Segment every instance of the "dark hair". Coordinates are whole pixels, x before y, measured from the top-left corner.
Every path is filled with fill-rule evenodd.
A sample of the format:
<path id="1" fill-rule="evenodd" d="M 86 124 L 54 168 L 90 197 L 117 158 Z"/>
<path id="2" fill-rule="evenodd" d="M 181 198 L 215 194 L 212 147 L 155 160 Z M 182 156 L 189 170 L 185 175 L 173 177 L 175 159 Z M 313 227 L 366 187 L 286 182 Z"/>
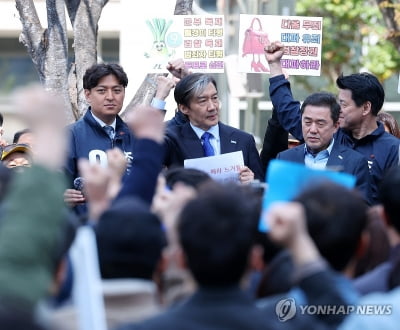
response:
<path id="1" fill-rule="evenodd" d="M 0 126 L 4 125 L 3 124 L 4 119 L 2 114 L 0 112 Z"/>
<path id="2" fill-rule="evenodd" d="M 367 221 L 367 205 L 357 191 L 349 189 L 343 186 L 330 181 L 323 181 L 311 186 L 300 193 L 295 199 L 303 205 L 305 209 L 308 230 L 310 235 L 314 241 L 321 254 L 335 270 L 343 271 L 352 257 L 353 257 L 358 246 L 362 232 L 365 229 Z"/>
<path id="3" fill-rule="evenodd" d="M 15 299 L 7 297 L 7 299 L 2 299 L 0 306 L 0 329 L 27 330 L 25 329 L 34 330 L 50 330 L 44 326 L 37 316 L 30 306 L 26 306 L 25 301 Z"/>
<path id="4" fill-rule="evenodd" d="M 239 282 L 247 267 L 248 257 L 251 247 L 255 243 L 259 213 L 254 207 L 254 203 L 248 201 L 248 187 L 232 183 L 222 184 L 215 182 L 209 182 L 200 187 L 198 197 L 188 202 L 182 211 L 178 220 L 178 234 L 186 259 L 189 269 L 200 286 L 220 286 L 233 285 Z"/>
<path id="5" fill-rule="evenodd" d="M 387 112 L 381 111 L 380 111 L 377 116 L 377 120 L 382 123 L 389 128 L 389 133 L 397 137 L 398 138 L 400 138 L 400 131 L 398 123 L 395 118 L 394 116 Z"/>
<path id="6" fill-rule="evenodd" d="M 340 105 L 337 103 L 336 98 L 332 93 L 326 92 L 317 92 L 308 96 L 304 101 L 301 106 L 301 113 L 303 114 L 305 109 L 308 105 L 329 107 L 328 108 L 330 109 L 331 118 L 333 121 L 333 123 L 335 123 L 339 120 L 340 110 Z"/>
<path id="7" fill-rule="evenodd" d="M 55 250 L 53 255 L 55 268 L 59 267 L 60 263 L 64 260 L 67 255 L 70 248 L 75 238 L 77 230 L 81 224 L 77 215 L 69 208 L 65 208 L 63 211 L 63 220 L 59 234 L 58 244 Z"/>
<path id="8" fill-rule="evenodd" d="M 32 130 L 28 128 L 26 128 L 21 130 L 20 130 L 15 133 L 13 138 L 13 142 L 11 143 L 18 143 L 19 138 L 24 134 L 28 133 L 32 133 Z"/>
<path id="9" fill-rule="evenodd" d="M 201 184 L 213 179 L 205 172 L 197 169 L 191 168 L 185 168 L 180 166 L 178 167 L 173 167 L 165 171 L 164 176 L 165 174 L 166 182 L 167 186 L 171 188 L 178 182 L 180 182 L 190 186 L 194 188 L 198 188 Z"/>
<path id="10" fill-rule="evenodd" d="M 377 266 L 384 262 L 389 258 L 390 252 L 390 244 L 386 227 L 383 221 L 378 213 L 374 207 L 371 207 L 368 212 L 368 221 L 366 227 L 366 232 L 369 237 L 369 243 L 365 252 L 361 257 L 356 260 L 356 264 L 354 268 L 354 272 L 353 277 L 355 278 L 360 276 L 373 269 Z"/>
<path id="11" fill-rule="evenodd" d="M 102 214 L 96 227 L 96 235 L 98 251 L 100 271 L 103 278 L 137 278 L 152 279 L 158 263 L 161 257 L 162 249 L 167 245 L 166 237 L 160 219 L 150 211 L 149 207 L 145 202 L 140 199 L 129 196 L 117 200 Z"/>
<path id="12" fill-rule="evenodd" d="M 352 98 L 355 103 L 358 107 L 368 101 L 371 103 L 371 110 L 372 114 L 376 116 L 381 109 L 383 105 L 385 97 L 385 93 L 382 85 L 377 78 L 373 75 L 364 71 L 363 73 L 357 73 L 346 76 L 342 74 L 337 78 L 336 83 L 338 88 L 350 90 L 352 93 Z"/>
<path id="13" fill-rule="evenodd" d="M 384 208 L 385 214 L 389 223 L 393 226 L 397 233 L 400 235 L 400 168 L 398 165 L 387 170 L 379 186 L 379 197 L 382 204 Z M 393 263 L 393 267 L 390 272 L 388 278 L 388 285 L 390 289 L 392 289 L 400 285 L 400 255 L 396 255 Z"/>
<path id="14" fill-rule="evenodd" d="M 127 75 L 123 69 L 119 64 L 114 63 L 108 64 L 102 63 L 100 64 L 96 64 L 87 69 L 84 75 L 83 80 L 83 85 L 84 89 L 91 89 L 97 86 L 100 79 L 106 76 L 110 75 L 114 75 L 117 79 L 120 84 L 124 87 L 126 87 L 128 83 L 128 79 Z"/>
<path id="15" fill-rule="evenodd" d="M 218 92 L 216 80 L 210 75 L 202 73 L 193 73 L 186 76 L 179 81 L 176 85 L 174 92 L 174 97 L 177 105 L 181 104 L 188 107 L 192 99 L 196 96 L 201 94 L 205 89 L 209 83 L 212 83 L 215 87 Z"/>
<path id="16" fill-rule="evenodd" d="M 391 168 L 386 171 L 381 182 L 379 186 L 379 199 L 383 206 L 387 217 L 390 223 L 396 230 L 400 236 L 400 167 L 396 166 Z"/>

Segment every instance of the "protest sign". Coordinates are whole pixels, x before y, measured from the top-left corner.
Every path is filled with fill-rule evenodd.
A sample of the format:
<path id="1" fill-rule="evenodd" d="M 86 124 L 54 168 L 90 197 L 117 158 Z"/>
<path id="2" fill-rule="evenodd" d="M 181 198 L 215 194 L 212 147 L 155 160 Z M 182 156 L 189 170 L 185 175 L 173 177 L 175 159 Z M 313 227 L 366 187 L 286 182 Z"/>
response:
<path id="1" fill-rule="evenodd" d="M 146 67 L 146 72 L 151 73 L 167 73 L 166 66 L 171 59 L 182 58 L 187 68 L 193 72 L 204 72 L 215 73 L 224 72 L 224 15 L 175 15 L 173 16 L 147 18 L 143 21 L 142 28 L 137 36 L 133 37 L 131 42 L 135 42 L 138 48 L 142 53 L 142 62 Z"/>
<path id="2" fill-rule="evenodd" d="M 201 170 L 205 172 L 211 176 L 215 180 L 223 183 L 228 181 L 239 182 L 239 174 L 240 170 L 244 165 L 243 155 L 242 151 L 237 151 L 235 152 L 227 153 L 219 155 L 192 159 L 186 159 L 184 162 L 184 168 L 193 168 Z"/>
<path id="3" fill-rule="evenodd" d="M 266 15 L 248 15 L 240 14 L 239 46 L 238 55 L 239 53 L 238 72 L 257 73 L 269 73 L 269 67 L 264 52 L 264 48 L 274 41 L 281 41 L 285 46 L 285 51 L 281 60 L 282 68 L 290 75 L 300 75 L 319 76 L 321 69 L 322 27 L 322 17 L 288 16 Z"/>
<path id="4" fill-rule="evenodd" d="M 73 289 L 73 303 L 77 310 L 78 314 L 80 330 L 107 330 L 104 304 L 98 260 L 97 247 L 96 239 L 93 230 L 90 226 L 81 226 L 77 231 L 76 237 L 70 251 L 70 256 L 72 261 L 74 278 Z"/>
<path id="5" fill-rule="evenodd" d="M 277 159 L 273 159 L 269 165 L 266 180 L 268 187 L 265 191 L 263 199 L 261 217 L 259 223 L 259 230 L 265 233 L 268 229 L 266 221 L 266 214 L 270 205 L 274 202 L 281 201 L 289 201 L 296 197 L 303 189 L 327 180 L 340 184 L 351 189 L 355 187 L 356 179 L 354 176 L 347 173 L 337 172 L 330 170 L 318 170 L 309 168 L 302 164 Z"/>

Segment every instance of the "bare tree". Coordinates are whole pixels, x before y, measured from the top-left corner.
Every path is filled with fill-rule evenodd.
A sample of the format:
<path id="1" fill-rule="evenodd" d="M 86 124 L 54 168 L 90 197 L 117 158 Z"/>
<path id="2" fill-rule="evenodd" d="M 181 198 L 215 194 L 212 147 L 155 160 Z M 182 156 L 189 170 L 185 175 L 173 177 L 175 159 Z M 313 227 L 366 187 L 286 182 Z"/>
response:
<path id="1" fill-rule="evenodd" d="M 400 0 L 376 0 L 384 19 L 386 26 L 388 30 L 387 37 L 395 46 L 400 53 Z"/>
<path id="2" fill-rule="evenodd" d="M 16 7 L 19 13 L 22 26 L 22 32 L 19 39 L 26 47 L 38 72 L 40 81 L 48 91 L 60 93 L 64 100 L 68 121 L 72 122 L 81 117 L 86 108 L 86 104 L 83 93 L 82 78 L 86 69 L 97 61 L 97 40 L 98 22 L 103 8 L 109 0 L 46 0 L 47 16 L 47 28 L 43 28 L 38 16 L 33 0 L 16 0 Z M 74 53 L 72 66 L 67 66 L 69 57 L 66 14 L 65 8 L 67 8 L 69 18 L 73 28 L 73 43 Z"/>
<path id="3" fill-rule="evenodd" d="M 156 91 L 156 86 L 157 76 L 162 74 L 147 74 L 139 88 L 130 103 L 128 104 L 123 112 L 122 117 L 124 118 L 136 105 L 141 104 L 149 104 L 154 96 Z M 174 13 L 176 15 L 187 15 L 192 14 L 192 8 L 193 0 L 177 0 Z"/>
<path id="4" fill-rule="evenodd" d="M 38 72 L 40 81 L 48 91 L 60 93 L 64 100 L 67 118 L 69 122 L 74 122 L 82 116 L 87 108 L 83 87 L 83 76 L 87 68 L 97 62 L 97 46 L 98 24 L 102 10 L 109 0 L 46 0 L 47 16 L 47 28 L 43 27 L 39 19 L 33 0 L 16 0 L 16 7 L 19 13 L 22 26 L 20 40 L 26 47 Z M 155 91 L 154 83 L 150 85 L 149 81 L 154 81 L 157 77 L 149 74 L 126 109 L 130 109 L 134 104 L 149 103 L 154 95 Z M 193 0 L 176 0 L 175 14 L 182 15 L 191 13 L 192 4 Z M 73 55 L 69 54 L 68 48 L 67 19 L 66 10 L 73 29 Z M 72 64 L 68 64 L 68 59 L 72 57 Z"/>

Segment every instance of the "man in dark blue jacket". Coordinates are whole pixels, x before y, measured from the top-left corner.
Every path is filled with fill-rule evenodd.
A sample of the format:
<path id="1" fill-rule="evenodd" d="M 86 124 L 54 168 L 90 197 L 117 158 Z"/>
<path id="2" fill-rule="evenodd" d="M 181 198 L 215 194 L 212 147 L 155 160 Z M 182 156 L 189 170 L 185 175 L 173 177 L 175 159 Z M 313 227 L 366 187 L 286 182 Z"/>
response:
<path id="1" fill-rule="evenodd" d="M 181 79 L 176 86 L 174 92 L 174 97 L 180 112 L 188 118 L 187 122 L 178 125 L 172 124 L 167 127 L 165 142 L 166 148 L 166 156 L 164 164 L 168 167 L 183 166 L 185 159 L 200 158 L 206 155 L 203 150 L 204 143 L 203 136 L 207 133 L 210 137 L 210 142 L 215 155 L 223 154 L 242 150 L 245 167 L 239 172 L 239 180 L 243 183 L 256 179 L 263 181 L 265 176 L 260 157 L 254 138 L 251 134 L 230 126 L 224 124 L 219 121 L 220 103 L 216 81 L 212 76 L 201 73 L 192 73 Z"/>
<path id="2" fill-rule="evenodd" d="M 377 187 L 387 169 L 399 164 L 399 152 L 400 140 L 386 132 L 382 124 L 377 121 L 377 115 L 383 106 L 385 94 L 382 86 L 374 75 L 367 73 L 357 73 L 346 76 L 340 75 L 336 82 L 339 89 L 338 97 L 341 111 L 339 119 L 340 127 L 335 134 L 335 140 L 342 145 L 348 146 L 366 157 L 372 179 L 372 192 L 373 202 L 376 203 L 378 198 Z M 289 81 L 284 77 L 280 61 L 284 52 L 284 45 L 279 42 L 274 42 L 265 49 L 265 55 L 270 67 L 270 86 L 269 90 L 272 103 L 282 126 L 298 139 L 302 139 L 300 103 L 293 99 Z"/>
<path id="3" fill-rule="evenodd" d="M 276 158 L 304 164 L 308 167 L 318 169 L 330 169 L 348 173 L 356 177 L 356 188 L 359 190 L 367 204 L 371 204 L 372 198 L 370 184 L 370 178 L 367 160 L 364 156 L 348 147 L 340 144 L 334 139 L 334 135 L 339 127 L 339 121 L 340 107 L 333 94 L 325 92 L 318 92 L 310 95 L 305 99 L 301 106 L 302 120 L 302 133 L 305 143 L 293 148 L 284 151 L 278 154 Z"/>
<path id="4" fill-rule="evenodd" d="M 69 126 L 70 138 L 67 161 L 65 168 L 70 180 L 70 189 L 67 189 L 64 195 L 64 199 L 69 205 L 76 206 L 76 211 L 80 214 L 86 212 L 85 204 L 85 198 L 80 189 L 79 183 L 76 179 L 80 177 L 77 162 L 79 158 L 87 158 L 91 161 L 100 163 L 106 165 L 107 161 L 106 151 L 115 147 L 120 148 L 124 153 L 128 161 L 127 171 L 129 171 L 129 164 L 132 158 L 132 151 L 134 143 L 134 138 L 125 122 L 118 115 L 122 108 L 125 95 L 125 89 L 128 83 L 128 78 L 122 67 L 117 64 L 95 64 L 87 70 L 83 78 L 83 86 L 85 90 L 85 95 L 87 100 L 90 105 L 83 118 Z"/>

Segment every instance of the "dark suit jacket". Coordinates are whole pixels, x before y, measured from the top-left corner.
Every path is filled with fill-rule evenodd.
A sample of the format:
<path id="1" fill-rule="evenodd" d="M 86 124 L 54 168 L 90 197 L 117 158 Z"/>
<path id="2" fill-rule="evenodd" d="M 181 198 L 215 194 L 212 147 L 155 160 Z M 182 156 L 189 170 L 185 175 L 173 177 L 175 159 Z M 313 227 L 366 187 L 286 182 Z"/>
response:
<path id="1" fill-rule="evenodd" d="M 369 205 L 373 204 L 371 186 L 371 177 L 369 171 L 367 159 L 363 155 L 356 151 L 338 143 L 335 141 L 327 163 L 327 168 L 331 167 L 338 170 L 355 176 L 356 178 L 356 187 Z M 280 159 L 305 164 L 304 160 L 305 156 L 304 151 L 304 143 L 296 147 L 281 152 L 277 155 L 277 159 Z"/>
<path id="2" fill-rule="evenodd" d="M 166 155 L 164 163 L 167 167 L 179 166 L 183 166 L 185 159 L 190 159 L 204 157 L 202 145 L 200 140 L 194 131 L 191 127 L 189 122 L 179 126 L 175 125 L 169 125 L 166 132 L 165 144 L 166 148 Z M 244 164 L 250 168 L 254 173 L 255 179 L 258 179 L 264 183 L 265 177 L 265 170 L 262 166 L 260 156 L 256 146 L 254 138 L 251 134 L 219 122 L 219 127 L 221 154 L 239 151 L 243 151 Z"/>
<path id="3" fill-rule="evenodd" d="M 256 308 L 253 301 L 237 287 L 230 288 L 200 289 L 184 303 L 172 308 L 160 315 L 138 324 L 127 325 L 117 329 L 122 330 L 148 330 L 152 329 L 157 330 L 203 330 L 207 329 L 242 330 L 255 330 L 274 329 L 269 323 L 268 317 L 261 311 Z"/>
<path id="4" fill-rule="evenodd" d="M 162 145 L 150 139 L 137 139 L 132 151 L 133 156 L 128 174 L 123 177 L 121 190 L 115 200 L 128 196 L 134 196 L 139 197 L 148 203 L 151 204 L 155 191 L 158 176 L 162 169 L 164 154 L 164 150 Z"/>

